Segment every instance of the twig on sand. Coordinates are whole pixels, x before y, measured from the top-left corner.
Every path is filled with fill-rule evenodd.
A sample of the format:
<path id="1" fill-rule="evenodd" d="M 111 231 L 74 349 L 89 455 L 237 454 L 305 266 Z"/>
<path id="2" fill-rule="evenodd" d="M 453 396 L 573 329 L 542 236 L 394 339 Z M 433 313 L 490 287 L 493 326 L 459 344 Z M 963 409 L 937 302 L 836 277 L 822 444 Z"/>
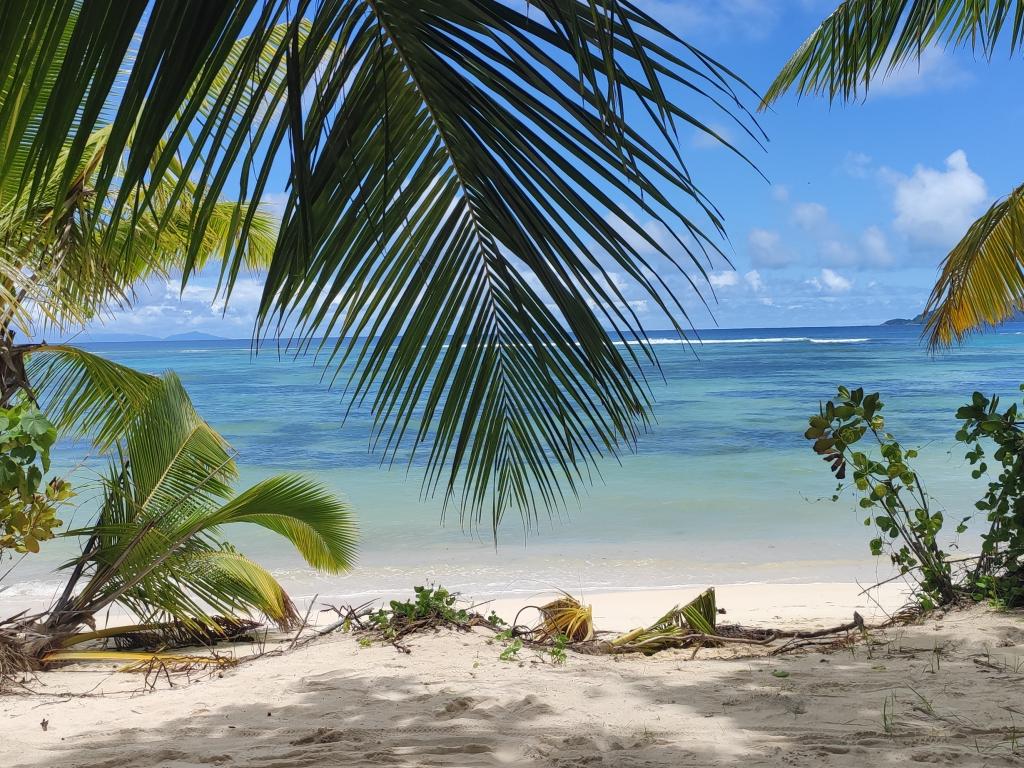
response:
<path id="1" fill-rule="evenodd" d="M 303 619 L 296 633 L 288 647 L 288 650 L 292 650 L 295 646 L 303 630 L 307 627 L 310 614 L 317 598 L 319 597 L 317 593 L 310 602 Z"/>

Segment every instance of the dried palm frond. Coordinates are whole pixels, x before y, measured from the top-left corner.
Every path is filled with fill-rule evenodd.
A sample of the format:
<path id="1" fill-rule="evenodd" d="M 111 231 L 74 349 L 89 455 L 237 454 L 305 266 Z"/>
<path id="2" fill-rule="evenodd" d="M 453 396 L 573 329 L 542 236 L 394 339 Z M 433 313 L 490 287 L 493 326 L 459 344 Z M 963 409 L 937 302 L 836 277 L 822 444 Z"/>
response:
<path id="1" fill-rule="evenodd" d="M 594 633 L 592 606 L 583 604 L 567 592 L 563 592 L 562 596 L 540 607 L 541 620 L 533 630 L 534 639 L 539 642 L 554 640 L 563 635 L 570 642 L 583 642 L 593 639 Z"/>
<path id="2" fill-rule="evenodd" d="M 709 639 L 715 643 L 717 612 L 714 588 L 709 588 L 685 605 L 674 607 L 653 624 L 645 628 L 638 628 L 613 639 L 609 642 L 614 653 L 637 651 L 645 653 L 652 653 L 672 647 L 679 647 L 698 641 L 703 642 Z"/>
<path id="3" fill-rule="evenodd" d="M 56 650 L 43 655 L 42 664 L 49 665 L 70 662 L 124 662 L 124 665 L 118 668 L 118 672 L 150 672 L 155 665 L 166 671 L 185 671 L 201 667 L 229 667 L 237 664 L 237 660 L 231 657 L 220 655 L 198 655 L 123 651 L 98 649 L 96 650 Z"/>

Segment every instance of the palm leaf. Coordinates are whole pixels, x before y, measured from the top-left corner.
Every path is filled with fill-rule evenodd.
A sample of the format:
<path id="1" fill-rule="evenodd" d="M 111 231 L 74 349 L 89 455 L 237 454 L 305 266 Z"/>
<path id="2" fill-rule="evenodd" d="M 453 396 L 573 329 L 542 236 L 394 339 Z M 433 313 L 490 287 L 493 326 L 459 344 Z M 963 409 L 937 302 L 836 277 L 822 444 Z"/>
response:
<path id="1" fill-rule="evenodd" d="M 441 492 L 474 522 L 488 516 L 495 529 L 506 510 L 517 509 L 527 522 L 590 479 L 600 458 L 629 450 L 648 423 L 650 404 L 645 368 L 656 360 L 633 307 L 607 272 L 618 271 L 682 333 L 687 313 L 669 287 L 671 270 L 699 290 L 724 230 L 720 214 L 694 183 L 685 166 L 677 137 L 680 127 L 719 136 L 708 124 L 725 117 L 757 140 L 761 134 L 740 103 L 746 87 L 728 69 L 670 33 L 630 1 L 550 0 L 522 4 L 495 0 L 339 0 L 221 4 L 184 0 L 171 10 L 138 2 L 115 14 L 106 3 L 62 2 L 60 14 L 28 9 L 15 27 L 35 45 L 0 56 L 0 79 L 19 69 L 52 71 L 62 57 L 35 131 L 18 131 L 28 108 L 9 100 L 0 109 L 0 128 L 26 143 L 19 200 L 31 205 L 51 185 L 61 194 L 71 177 L 57 168 L 58 142 L 68 168 L 78 167 L 104 108 L 111 116 L 108 143 L 93 184 L 97 198 L 91 222 L 110 212 L 104 243 L 128 237 L 131 210 L 142 210 L 167 189 L 159 227 L 171 228 L 177 206 L 188 206 L 185 280 L 202 261 L 199 250 L 226 190 L 238 190 L 240 207 L 232 211 L 222 285 L 229 296 L 254 235 L 252 202 L 262 199 L 275 159 L 291 156 L 290 194 L 260 307 L 260 334 L 293 338 L 300 349 L 314 344 L 345 370 L 352 403 L 367 403 L 377 419 L 374 441 L 385 460 L 425 458 L 424 493 Z M 70 20 L 74 29 L 66 45 L 42 39 L 42 30 Z M 648 220 L 672 233 L 668 242 L 650 235 Z M 130 58 L 126 79 L 117 70 Z M 127 29 L 141 32 L 134 45 Z"/>
<path id="2" fill-rule="evenodd" d="M 277 533 L 291 542 L 310 565 L 325 572 L 339 573 L 352 568 L 355 561 L 356 526 L 349 507 L 323 486 L 297 474 L 286 474 L 270 478 L 255 485 L 237 496 L 205 519 L 203 529 L 234 523 L 252 523 Z"/>
<path id="3" fill-rule="evenodd" d="M 270 478 L 236 496 L 229 484 L 237 472 L 230 447 L 195 411 L 180 381 L 172 374 L 162 376 L 116 442 L 104 488 L 99 516 L 91 526 L 65 534 L 88 538 L 82 556 L 66 565 L 74 568 L 70 582 L 47 621 L 48 627 L 75 626 L 116 601 L 145 622 L 177 622 L 195 631 L 218 627 L 217 616 L 262 613 L 285 628 L 299 619 L 294 606 L 273 575 L 222 541 L 222 527 L 232 523 L 254 523 L 284 536 L 314 568 L 334 573 L 349 569 L 354 561 L 356 531 L 348 506 L 322 486 L 294 474 Z"/>
<path id="4" fill-rule="evenodd" d="M 948 47 L 967 47 L 987 58 L 992 58 L 999 41 L 1009 35 L 1008 46 L 1011 55 L 1016 54 L 1024 41 L 1024 4 L 1016 0 L 958 0 L 943 2 L 932 0 L 844 0 L 805 41 L 784 66 L 764 95 L 762 109 L 773 103 L 792 87 L 798 95 L 811 94 L 827 95 L 831 99 L 851 100 L 866 93 L 872 81 L 880 74 L 884 77 L 901 67 L 919 60 L 923 52 L 933 45 Z"/>
<path id="5" fill-rule="evenodd" d="M 925 308 L 925 332 L 930 347 L 934 348 L 961 341 L 970 331 L 998 324 L 1010 318 L 1024 307 L 1024 184 L 996 203 L 971 226 L 969 230 L 943 261 L 939 277 Z"/>
<path id="6" fill-rule="evenodd" d="M 617 286 L 600 275 L 618 269 L 683 329 L 685 311 L 671 294 L 656 263 L 679 259 L 701 273 L 722 223 L 680 165 L 670 161 L 626 118 L 621 100 L 626 92 L 650 110 L 659 145 L 674 153 L 676 121 L 702 123 L 663 98 L 662 80 L 734 101 L 732 75 L 708 58 L 685 62 L 649 40 L 662 27 L 627 2 L 610 11 L 596 3 L 543 3 L 530 15 L 498 2 L 335 2 L 336 46 L 317 71 L 316 95 L 307 108 L 300 95 L 314 84 L 294 69 L 288 109 L 293 158 L 292 192 L 261 304 L 262 332 L 323 350 L 346 375 L 352 402 L 367 404 L 376 417 L 374 443 L 385 459 L 426 457 L 425 495 L 440 491 L 474 522 L 487 518 L 495 529 L 507 509 L 517 510 L 529 524 L 538 511 L 555 507 L 593 471 L 598 458 L 628 450 L 647 425 L 649 398 L 636 362 L 654 360 L 638 318 Z M 668 246 L 653 239 L 625 206 L 666 227 L 688 233 Z M 315 59 L 316 28 L 289 61 Z M 709 233 L 672 202 L 674 194 L 689 198 Z M 630 238 L 646 243 L 656 258 L 640 257 Z M 606 221 L 610 212 L 625 222 L 616 228 Z"/>
<path id="7" fill-rule="evenodd" d="M 89 436 L 100 450 L 105 450 L 124 435 L 130 424 L 148 404 L 160 386 L 158 378 L 119 364 L 74 346 L 42 344 L 31 346 L 26 369 L 36 397 L 47 416 L 60 432 Z"/>

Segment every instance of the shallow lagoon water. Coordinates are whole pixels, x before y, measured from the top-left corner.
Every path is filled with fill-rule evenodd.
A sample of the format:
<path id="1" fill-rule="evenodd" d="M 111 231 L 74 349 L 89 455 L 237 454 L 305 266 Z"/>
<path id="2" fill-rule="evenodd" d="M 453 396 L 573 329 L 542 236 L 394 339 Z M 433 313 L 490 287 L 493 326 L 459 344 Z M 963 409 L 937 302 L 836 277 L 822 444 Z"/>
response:
<path id="1" fill-rule="evenodd" d="M 298 470 L 313 474 L 345 496 L 356 510 L 361 531 L 360 562 L 352 574 L 326 577 L 312 573 L 284 543 L 247 525 L 230 528 L 230 538 L 246 553 L 270 567 L 295 594 L 356 598 L 408 591 L 413 584 L 435 581 L 474 595 L 529 594 L 555 587 L 588 591 L 751 581 L 872 581 L 889 573 L 886 563 L 867 555 L 867 532 L 852 496 L 832 504 L 833 479 L 802 437 L 807 418 L 841 383 L 883 393 L 888 426 L 906 445 L 922 448 L 916 465 L 929 490 L 951 519 L 969 514 L 982 491 L 981 481 L 972 481 L 954 436 L 957 425 L 952 413 L 977 389 L 1013 400 L 1024 377 L 1024 326 L 1008 325 L 943 355 L 929 356 L 913 327 L 860 327 L 717 330 L 702 333 L 703 344 L 689 346 L 667 333 L 653 333 L 664 379 L 652 378 L 656 422 L 633 454 L 601 464 L 602 477 L 576 504 L 553 519 L 542 518 L 527 531 L 516 515 L 503 522 L 496 544 L 489 531 L 460 526 L 457 511 L 442 522 L 440 501 L 420 499 L 419 468 L 381 468 L 379 455 L 368 450 L 369 414 L 357 410 L 342 424 L 346 403 L 340 386 L 330 387 L 331 370 L 309 357 L 295 359 L 266 348 L 254 357 L 249 340 L 232 341 L 93 344 L 90 349 L 145 371 L 175 370 L 188 388 L 199 410 L 238 450 L 244 485 L 276 472 Z M 48 543 L 42 556 L 26 559 L 8 578 L 4 599 L 47 598 L 59 582 L 52 569 L 75 552 L 71 541 Z M 72 466 L 86 454 L 82 446 L 63 444 L 54 456 L 57 468 Z M 964 552 L 974 547 L 969 533 L 960 541 Z M 86 498 L 78 523 L 90 507 Z"/>

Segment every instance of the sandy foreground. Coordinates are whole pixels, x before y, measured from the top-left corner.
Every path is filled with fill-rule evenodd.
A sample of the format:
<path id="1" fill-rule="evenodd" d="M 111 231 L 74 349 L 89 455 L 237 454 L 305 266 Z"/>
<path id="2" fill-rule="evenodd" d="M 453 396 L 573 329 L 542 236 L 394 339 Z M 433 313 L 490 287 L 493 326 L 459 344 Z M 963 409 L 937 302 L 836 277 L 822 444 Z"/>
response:
<path id="1" fill-rule="evenodd" d="M 502 647 L 484 633 L 441 633 L 411 637 L 408 656 L 389 646 L 361 647 L 351 636 L 334 634 L 279 655 L 265 655 L 218 674 L 155 680 L 156 690 L 145 691 L 142 677 L 82 666 L 44 673 L 31 686 L 37 693 L 0 696 L 0 765 L 111 768 L 205 766 L 558 766 L 869 766 L 929 763 L 968 765 L 1020 765 L 1024 757 L 1024 614 L 978 608 L 950 613 L 921 624 L 873 632 L 873 642 L 834 653 L 754 658 L 711 658 L 712 651 L 667 652 L 653 657 L 569 656 L 564 665 L 554 665 L 546 655 L 525 649 L 510 663 L 498 659 Z M 856 607 L 869 622 L 901 606 L 899 588 L 883 589 L 871 603 L 851 584 L 743 585 L 718 588 L 718 603 L 728 611 L 721 621 L 814 628 L 848 621 Z M 698 590 L 617 593 L 590 596 L 599 629 L 625 629 L 648 622 Z M 528 600 L 499 601 L 495 607 L 507 617 Z M 249 646 L 236 648 L 237 655 L 254 652 Z"/>

